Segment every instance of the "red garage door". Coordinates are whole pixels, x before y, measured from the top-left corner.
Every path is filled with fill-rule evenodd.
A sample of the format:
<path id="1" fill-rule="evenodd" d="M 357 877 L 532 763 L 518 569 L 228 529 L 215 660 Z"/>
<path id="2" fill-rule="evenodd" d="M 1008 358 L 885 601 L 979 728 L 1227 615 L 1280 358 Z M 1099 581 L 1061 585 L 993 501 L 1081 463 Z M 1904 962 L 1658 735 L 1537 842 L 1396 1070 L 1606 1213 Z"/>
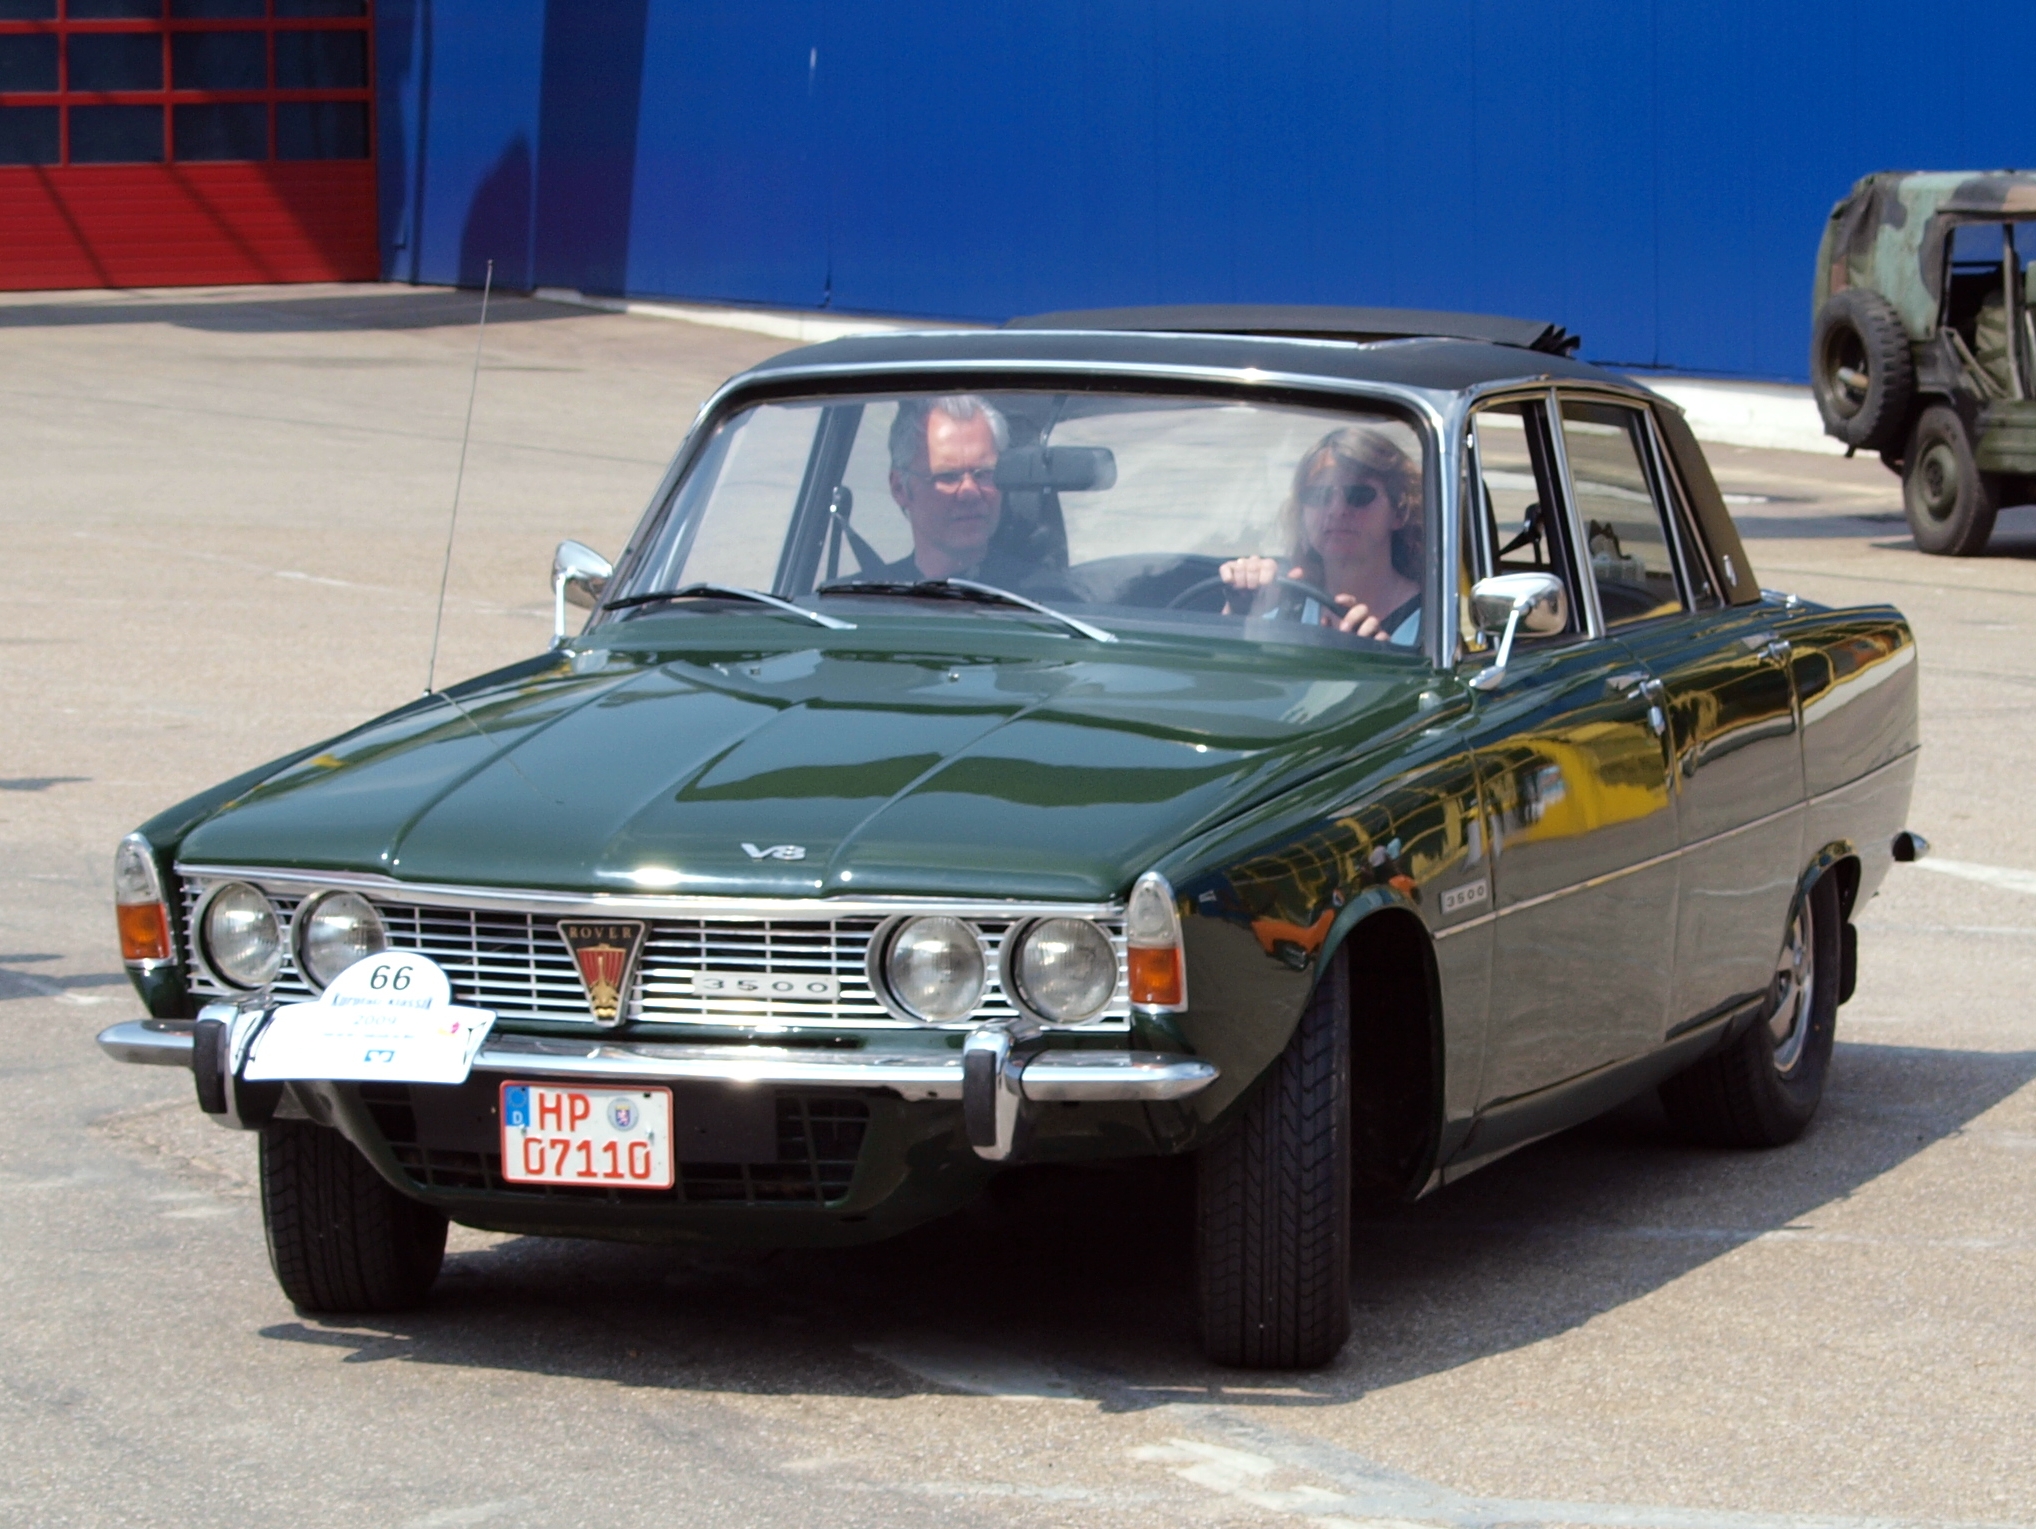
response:
<path id="1" fill-rule="evenodd" d="M 371 33 L 367 0 L 0 0 L 0 289 L 371 279 L 379 275 L 373 149 Z"/>

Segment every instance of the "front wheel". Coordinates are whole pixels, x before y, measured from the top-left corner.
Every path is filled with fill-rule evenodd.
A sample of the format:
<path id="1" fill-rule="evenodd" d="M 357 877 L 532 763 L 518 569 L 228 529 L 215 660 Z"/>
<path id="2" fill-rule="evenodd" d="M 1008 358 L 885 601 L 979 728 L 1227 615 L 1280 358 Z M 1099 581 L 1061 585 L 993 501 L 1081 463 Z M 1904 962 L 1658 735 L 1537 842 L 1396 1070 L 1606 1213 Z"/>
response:
<path id="1" fill-rule="evenodd" d="M 1997 485 L 1979 470 L 1965 424 L 1955 409 L 1939 403 L 1924 410 L 1914 426 L 1903 460 L 1904 509 L 1917 547 L 1926 553 L 1969 557 L 1983 551 L 1990 537 L 1998 510 Z"/>
<path id="2" fill-rule="evenodd" d="M 1658 1091 L 1667 1115 L 1688 1136 L 1711 1145 L 1754 1148 L 1782 1146 L 1799 1138 L 1821 1102 L 1833 1048 L 1842 974 L 1842 916 L 1834 877 L 1826 873 L 1800 899 L 1790 921 L 1769 990 L 1766 1018 L 1726 1047 L 1664 1083 Z"/>
<path id="3" fill-rule="evenodd" d="M 1341 954 L 1330 960 L 1292 1038 L 1231 1130 L 1198 1153 L 1197 1267 L 1203 1348 L 1215 1363 L 1252 1368 L 1313 1368 L 1334 1360 L 1349 1335 L 1349 1271 L 1352 1234 L 1350 1026 L 1347 966 Z"/>
<path id="4" fill-rule="evenodd" d="M 259 1157 L 261 1199 L 268 1252 L 277 1281 L 294 1305 L 305 1312 L 370 1313 L 406 1309 L 422 1303 L 440 1271 L 448 1228 L 446 1216 L 394 1190 L 338 1131 L 306 1122 L 278 1121 L 262 1130 Z"/>

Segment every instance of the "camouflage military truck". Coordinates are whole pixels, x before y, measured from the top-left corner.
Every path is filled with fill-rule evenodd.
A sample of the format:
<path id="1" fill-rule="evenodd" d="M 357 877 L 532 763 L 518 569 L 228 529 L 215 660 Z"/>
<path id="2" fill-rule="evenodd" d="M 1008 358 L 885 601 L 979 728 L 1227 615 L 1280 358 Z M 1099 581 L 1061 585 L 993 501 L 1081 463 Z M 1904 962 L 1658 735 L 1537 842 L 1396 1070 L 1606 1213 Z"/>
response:
<path id="1" fill-rule="evenodd" d="M 1999 506 L 2036 499 L 2036 324 L 2032 324 L 2030 272 L 2016 246 L 2036 250 L 2036 172 L 1882 172 L 1862 178 L 1830 214 L 1819 249 L 1813 297 L 1812 384 L 1827 433 L 1856 449 L 1877 450 L 1886 466 L 1902 475 L 1906 514 L 1917 546 L 1929 553 L 1972 556 L 1986 547 Z"/>

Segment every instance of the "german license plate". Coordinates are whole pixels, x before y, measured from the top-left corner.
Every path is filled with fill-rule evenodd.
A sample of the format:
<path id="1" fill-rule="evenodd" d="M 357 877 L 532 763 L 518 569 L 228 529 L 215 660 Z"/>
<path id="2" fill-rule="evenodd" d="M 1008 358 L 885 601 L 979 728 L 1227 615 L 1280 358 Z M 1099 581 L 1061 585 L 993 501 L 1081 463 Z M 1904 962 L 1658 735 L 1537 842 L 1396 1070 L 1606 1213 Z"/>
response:
<path id="1" fill-rule="evenodd" d="M 503 1179 L 513 1183 L 572 1185 L 665 1190 L 675 1184 L 671 1140 L 672 1092 L 667 1088 L 587 1088 L 531 1082 L 504 1082 L 500 1090 Z"/>

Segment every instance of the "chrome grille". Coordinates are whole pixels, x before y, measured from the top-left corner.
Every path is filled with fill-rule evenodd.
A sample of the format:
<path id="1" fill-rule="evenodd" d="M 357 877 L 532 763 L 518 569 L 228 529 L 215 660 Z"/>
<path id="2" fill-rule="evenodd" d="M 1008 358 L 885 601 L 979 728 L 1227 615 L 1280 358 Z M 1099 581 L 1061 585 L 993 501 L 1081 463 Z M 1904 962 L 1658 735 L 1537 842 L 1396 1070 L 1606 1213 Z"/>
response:
<path id="1" fill-rule="evenodd" d="M 751 918 L 723 915 L 651 919 L 627 1006 L 630 1023 L 646 1025 L 922 1029 L 892 1016 L 871 990 L 865 967 L 870 941 L 885 920 L 873 912 L 831 917 Z M 369 892 L 394 948 L 420 951 L 446 970 L 458 1001 L 492 1010 L 503 1018 L 595 1026 L 577 970 L 553 914 L 411 903 Z M 830 997 L 700 995 L 692 989 L 694 972 L 734 975 L 824 977 L 837 985 Z M 298 881 L 273 883 L 251 876 L 275 904 L 289 950 L 273 991 L 287 1002 L 316 996 L 294 964 L 296 910 L 317 890 Z M 237 878 L 188 876 L 181 879 L 183 953 L 194 993 L 219 997 L 236 991 L 211 974 L 195 949 L 198 910 L 209 888 Z M 971 917 L 989 956 L 989 986 L 975 1013 L 961 1027 L 1018 1016 L 999 978 L 1001 946 L 1020 920 Z M 1123 920 L 1099 919 L 1117 949 L 1118 990 L 1102 1014 L 1076 1030 L 1122 1031 L 1130 1023 Z"/>

